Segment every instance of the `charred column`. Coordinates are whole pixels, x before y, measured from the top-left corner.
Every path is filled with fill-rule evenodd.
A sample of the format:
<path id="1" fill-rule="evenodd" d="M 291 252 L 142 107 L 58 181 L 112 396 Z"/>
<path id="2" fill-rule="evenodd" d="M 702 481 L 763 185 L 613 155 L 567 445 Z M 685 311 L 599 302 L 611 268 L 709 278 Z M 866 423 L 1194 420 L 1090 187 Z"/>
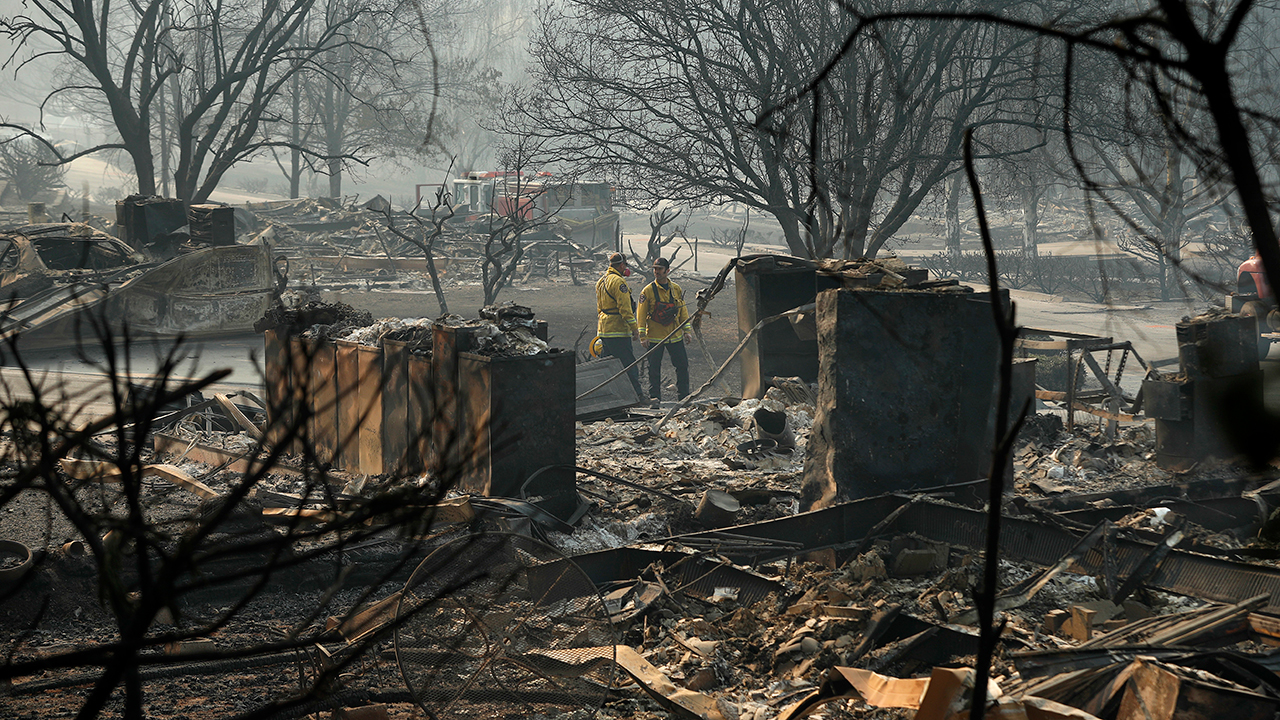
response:
<path id="1" fill-rule="evenodd" d="M 838 280 L 817 273 L 817 264 L 797 258 L 766 256 L 740 263 L 735 271 L 735 282 L 740 336 L 748 333 L 759 320 L 812 302 L 818 290 L 839 287 Z M 817 381 L 819 369 L 818 344 L 817 339 L 799 337 L 788 322 L 776 322 L 764 327 L 747 345 L 741 355 L 742 396 L 746 398 L 762 397 L 768 388 L 768 378 L 775 376 L 796 376 L 807 382 Z"/>
<path id="2" fill-rule="evenodd" d="M 800 258 L 776 255 L 765 255 L 739 259 L 735 271 L 735 280 L 739 333 L 745 336 L 762 319 L 814 302 L 815 294 L 825 290 L 839 288 L 876 288 L 888 281 L 894 286 L 911 286 L 927 281 L 928 271 L 909 267 L 897 260 L 833 260 L 818 262 Z M 818 342 L 807 322 L 775 322 L 765 326 L 748 342 L 741 355 L 742 394 L 744 398 L 762 397 L 768 389 L 770 378 L 777 376 L 798 377 L 807 382 L 817 382 L 820 364 Z"/>
<path id="3" fill-rule="evenodd" d="M 806 455 L 802 508 L 817 509 L 840 499 L 861 498 L 892 491 L 969 481 L 987 477 L 990 468 L 998 377 L 998 343 L 988 293 L 953 292 L 914 291 L 832 290 L 819 293 L 817 304 L 818 351 L 820 356 L 818 408 Z"/>
<path id="4" fill-rule="evenodd" d="M 1264 419 L 1262 376 L 1258 363 L 1256 318 L 1249 316 L 1226 315 L 1206 315 L 1176 324 L 1181 374 L 1152 375 L 1143 381 L 1144 412 L 1155 419 L 1156 461 L 1160 467 L 1172 470 L 1184 470 L 1209 457 L 1225 457 L 1248 451 L 1251 438 L 1270 425 Z M 1268 438 L 1258 438 L 1264 442 L 1273 442 Z"/>
<path id="5" fill-rule="evenodd" d="M 357 348 L 358 385 L 357 396 L 359 411 L 359 430 L 358 437 L 360 472 L 369 475 L 377 475 L 383 473 L 382 432 L 382 401 L 384 384 L 382 370 L 382 356 L 380 348 L 360 344 Z"/>
<path id="6" fill-rule="evenodd" d="M 568 467 L 542 472 L 524 490 L 523 496 L 562 518 L 569 516 L 576 506 L 574 412 L 575 371 L 573 354 L 559 349 L 533 355 L 509 357 L 492 357 L 470 353 L 459 353 L 458 370 L 461 393 L 458 411 L 460 426 L 469 450 L 459 488 L 487 496 L 522 497 L 522 485 L 538 470 L 555 464 Z"/>
<path id="7" fill-rule="evenodd" d="M 359 367 L 358 352 L 359 344 L 348 340 L 335 340 L 335 362 L 337 417 L 337 446 L 335 454 L 335 464 L 340 468 L 351 471 L 359 471 L 361 462 L 360 455 L 359 429 L 361 413 L 358 394 L 359 384 Z"/>
<path id="8" fill-rule="evenodd" d="M 432 413 L 430 417 L 431 453 L 430 466 L 437 474 L 442 472 L 451 477 L 456 477 L 457 468 L 461 467 L 467 456 L 459 407 L 463 390 L 459 383 L 459 353 L 470 350 L 478 329 L 474 327 L 446 325 L 438 323 L 433 326 L 432 386 Z"/>
<path id="9" fill-rule="evenodd" d="M 310 361 L 308 369 L 310 381 L 307 387 L 308 399 L 312 410 L 309 439 L 318 462 L 332 464 L 339 463 L 339 400 L 338 393 L 336 347 L 334 343 L 321 339 L 304 339 L 306 350 L 305 355 Z"/>
<path id="10" fill-rule="evenodd" d="M 408 404 L 407 351 L 405 342 L 382 339 L 382 351 L 383 396 L 381 405 L 382 419 L 382 456 L 384 472 L 391 474 L 411 473 L 421 471 L 421 458 L 412 458 L 418 464 L 414 468 L 408 455 L 411 433 L 408 424 Z"/>

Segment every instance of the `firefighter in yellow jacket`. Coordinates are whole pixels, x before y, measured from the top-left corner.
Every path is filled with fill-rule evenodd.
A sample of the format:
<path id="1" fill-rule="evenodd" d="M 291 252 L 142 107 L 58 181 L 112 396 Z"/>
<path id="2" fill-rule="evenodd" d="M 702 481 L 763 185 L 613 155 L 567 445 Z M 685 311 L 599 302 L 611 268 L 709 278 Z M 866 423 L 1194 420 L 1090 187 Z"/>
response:
<path id="1" fill-rule="evenodd" d="M 625 367 L 633 366 L 635 359 L 631 342 L 640 338 L 631 295 L 624 278 L 631 273 L 626 266 L 625 257 L 620 253 L 614 253 L 609 259 L 610 267 L 597 282 L 596 287 L 598 318 L 598 334 L 602 344 L 602 356 L 614 356 L 619 358 Z M 637 367 L 630 367 L 628 375 L 638 397 L 643 399 Z"/>
<path id="2" fill-rule="evenodd" d="M 661 343 L 661 347 L 653 352 L 648 358 L 649 394 L 652 403 L 657 404 L 661 399 L 661 361 L 664 350 L 669 357 L 676 374 L 677 401 L 689 396 L 689 371 L 685 340 L 687 336 L 685 325 L 689 318 L 681 287 L 669 279 L 670 261 L 659 256 L 654 262 L 653 269 L 655 280 L 642 289 L 638 312 L 639 331 L 642 345 L 648 349 L 650 342 Z"/>

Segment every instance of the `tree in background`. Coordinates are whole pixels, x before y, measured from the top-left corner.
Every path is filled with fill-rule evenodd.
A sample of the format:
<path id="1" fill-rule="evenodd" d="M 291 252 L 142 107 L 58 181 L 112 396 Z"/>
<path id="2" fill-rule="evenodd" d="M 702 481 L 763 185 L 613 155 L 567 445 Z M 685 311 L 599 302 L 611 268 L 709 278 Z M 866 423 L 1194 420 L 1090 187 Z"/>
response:
<path id="1" fill-rule="evenodd" d="M 1189 100 L 1187 87 L 1171 78 L 1152 77 L 1145 83 L 1129 83 L 1126 70 L 1113 58 L 1090 53 L 1083 57 L 1074 81 L 1073 126 L 1081 129 L 1073 133 L 1073 170 L 1082 176 L 1092 196 L 1110 208 L 1123 225 L 1115 237 L 1120 248 L 1138 257 L 1154 269 L 1161 299 L 1168 300 L 1181 279 L 1179 271 L 1190 238 L 1187 225 L 1216 212 L 1226 200 L 1223 179 L 1214 173 L 1207 174 L 1177 137 L 1188 133 L 1203 137 L 1212 125 L 1210 117 Z"/>
<path id="2" fill-rule="evenodd" d="M 446 65 L 458 71 L 445 77 L 441 94 L 450 101 L 442 108 L 441 121 L 440 155 L 449 159 L 459 173 L 491 170 L 497 161 L 501 143 L 497 128 L 504 98 L 511 88 L 527 86 L 529 57 L 527 51 L 533 16 L 528 6 L 518 0 L 470 0 L 452 5 L 458 14 L 456 43 L 443 51 Z"/>
<path id="3" fill-rule="evenodd" d="M 74 97 L 82 108 L 97 108 L 111 120 L 119 141 L 101 143 L 59 158 L 63 162 L 108 149 L 121 149 L 132 159 L 140 194 L 156 194 L 159 175 L 173 178 L 173 195 L 191 202 L 205 201 L 231 167 L 268 149 L 291 146 L 291 139 L 267 137 L 266 125 L 286 115 L 280 105 L 282 94 L 298 74 L 308 71 L 323 74 L 334 54 L 345 52 L 395 65 L 401 60 L 366 30 L 373 17 L 394 17 L 400 10 L 395 0 L 364 0 L 339 6 L 321 6 L 314 0 L 271 0 L 262 6 L 193 1 L 153 0 L 138 4 L 58 3 L 47 0 L 31 0 L 23 12 L 0 18 L 0 30 L 18 45 L 8 64 L 17 68 L 37 57 L 58 56 L 73 73 L 70 81 L 53 86 L 44 101 L 63 96 Z M 367 162 L 368 153 L 344 152 L 343 157 L 350 162 Z M 299 151 L 326 160 L 331 158 L 299 145 Z"/>
<path id="4" fill-rule="evenodd" d="M 466 94 L 461 89 L 475 87 L 474 64 L 449 60 L 441 55 L 454 53 L 459 42 L 458 18 L 465 9 L 456 3 L 418 1 L 398 14 L 373 14 L 359 18 L 355 25 L 362 44 L 377 44 L 381 52 L 369 53 L 349 44 L 327 50 L 316 65 L 296 74 L 282 94 L 287 113 L 273 122 L 270 133 L 288 143 L 273 154 L 290 183 L 290 195 L 298 197 L 303 172 L 316 172 L 328 177 L 328 196 L 341 197 L 343 175 L 357 171 L 364 164 L 352 158 L 374 156 L 407 165 L 426 155 L 433 155 L 455 131 L 445 120 L 449 114 L 440 111 L 441 102 L 452 107 Z M 329 0 L 321 15 L 315 14 L 312 24 L 324 25 L 324 19 L 362 0 Z M 424 143 L 424 134 L 429 126 L 431 139 Z M 288 155 L 287 167 L 281 155 Z"/>
<path id="5" fill-rule="evenodd" d="M 495 304 L 499 294 L 514 278 L 528 246 L 527 236 L 537 232 L 551 232 L 559 211 L 570 195 L 566 193 L 561 194 L 561 206 L 541 207 L 542 203 L 549 202 L 554 195 L 551 190 L 554 185 L 571 185 L 576 179 L 572 176 L 553 178 L 533 172 L 533 158 L 541 156 L 542 148 L 533 140 L 521 137 L 503 150 L 501 157 L 502 177 L 495 179 L 484 227 L 479 230 L 482 237 L 481 276 L 485 305 Z"/>
<path id="6" fill-rule="evenodd" d="M 1001 98 L 1020 90 L 1036 67 L 1033 42 L 997 28 L 936 22 L 900 23 L 858 36 L 835 63 L 831 58 L 858 20 L 850 14 L 804 0 L 724 0 L 697 4 L 674 0 L 643 4 L 611 0 L 575 0 L 544 8 L 533 41 L 533 84 L 506 112 L 508 131 L 543 138 L 559 164 L 614 177 L 644 205 L 666 200 L 693 208 L 733 200 L 777 219 L 792 253 L 814 257 L 875 255 L 911 215 L 937 183 L 957 170 L 962 127 L 1002 122 Z M 973 11 L 1009 9 L 1014 4 L 956 3 Z"/>
<path id="7" fill-rule="evenodd" d="M 0 143 L 0 180 L 5 181 L 21 202 L 33 201 L 45 193 L 64 187 L 65 168 L 57 164 L 56 157 L 45 144 L 26 137 L 17 137 Z"/>

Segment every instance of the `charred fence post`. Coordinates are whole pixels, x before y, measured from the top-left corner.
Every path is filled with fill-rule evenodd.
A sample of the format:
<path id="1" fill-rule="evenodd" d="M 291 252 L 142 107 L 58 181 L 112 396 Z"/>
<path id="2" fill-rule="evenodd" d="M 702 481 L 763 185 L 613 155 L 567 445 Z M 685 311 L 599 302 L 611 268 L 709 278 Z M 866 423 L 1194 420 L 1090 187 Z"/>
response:
<path id="1" fill-rule="evenodd" d="M 290 370 L 289 375 L 290 398 L 289 405 L 298 425 L 296 435 L 289 451 L 295 453 L 301 453 L 305 451 L 307 443 L 312 441 L 314 429 L 312 397 L 313 377 L 311 371 L 311 344 L 301 337 L 293 336 L 288 338 Z"/>
<path id="2" fill-rule="evenodd" d="M 818 346 L 821 360 L 817 414 L 807 449 L 801 502 L 804 509 L 823 508 L 839 498 L 854 499 L 926 485 L 933 486 L 974 480 L 987 476 L 994 439 L 994 407 L 997 389 L 998 339 L 991 321 L 990 294 L 919 291 L 831 290 L 819 293 L 817 305 Z M 1008 302 L 1007 292 L 1001 292 L 1001 302 Z"/>

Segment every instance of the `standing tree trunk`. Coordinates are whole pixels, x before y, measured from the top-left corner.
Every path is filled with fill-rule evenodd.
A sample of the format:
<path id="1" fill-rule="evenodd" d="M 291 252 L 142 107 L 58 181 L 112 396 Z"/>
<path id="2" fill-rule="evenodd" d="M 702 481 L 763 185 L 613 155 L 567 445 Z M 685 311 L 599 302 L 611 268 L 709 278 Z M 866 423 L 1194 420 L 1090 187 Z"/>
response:
<path id="1" fill-rule="evenodd" d="M 300 127 L 301 117 L 301 82 L 300 75 L 295 75 L 292 80 L 292 93 L 291 112 L 292 116 L 291 129 L 290 167 L 289 174 L 289 188 L 290 198 L 300 198 L 300 183 L 302 171 L 302 160 L 300 148 L 302 140 Z"/>
<path id="2" fill-rule="evenodd" d="M 776 214 L 783 233 L 783 238 L 789 250 L 794 256 L 806 258 L 815 258 L 814 254 L 810 250 L 809 246 L 805 241 L 805 234 L 802 229 L 803 225 L 795 212 L 782 211 Z"/>
<path id="3" fill-rule="evenodd" d="M 159 136 L 158 140 L 161 155 L 160 159 L 161 193 L 164 197 L 169 197 L 170 157 L 170 150 L 168 138 L 169 124 L 169 119 L 166 104 L 166 93 L 162 91 L 157 94 L 157 106 L 159 117 Z"/>
<path id="4" fill-rule="evenodd" d="M 1038 257 L 1038 227 L 1040 220 L 1040 209 L 1039 205 L 1042 194 L 1042 189 L 1028 184 L 1023 186 L 1020 196 L 1022 207 L 1023 222 L 1022 227 L 1022 249 L 1025 256 L 1030 257 Z"/>
<path id="5" fill-rule="evenodd" d="M 1182 239 L 1187 217 L 1185 199 L 1185 191 L 1186 179 L 1181 170 L 1183 154 L 1179 149 L 1171 147 L 1166 152 L 1165 184 L 1158 226 L 1163 252 L 1163 261 L 1161 265 L 1161 300 L 1169 300 L 1172 287 L 1178 282 L 1175 276 L 1181 261 Z"/>
<path id="6" fill-rule="evenodd" d="M 955 260 L 959 258 L 961 250 L 961 229 L 959 215 L 959 202 L 961 187 L 961 175 L 953 174 L 947 181 L 947 192 L 944 222 L 945 226 L 945 249 L 949 258 Z"/>

